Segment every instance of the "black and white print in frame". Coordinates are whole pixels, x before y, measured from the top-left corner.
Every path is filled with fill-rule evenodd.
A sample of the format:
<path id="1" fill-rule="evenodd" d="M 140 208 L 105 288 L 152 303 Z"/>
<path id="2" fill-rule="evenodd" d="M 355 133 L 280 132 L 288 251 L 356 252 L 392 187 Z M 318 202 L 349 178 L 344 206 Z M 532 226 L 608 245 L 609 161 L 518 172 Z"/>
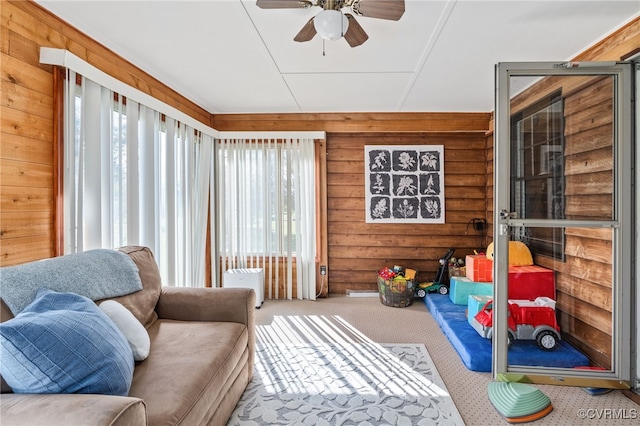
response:
<path id="1" fill-rule="evenodd" d="M 366 223 L 445 223 L 444 210 L 444 149 L 442 145 L 381 146 L 368 144 L 365 148 Z"/>

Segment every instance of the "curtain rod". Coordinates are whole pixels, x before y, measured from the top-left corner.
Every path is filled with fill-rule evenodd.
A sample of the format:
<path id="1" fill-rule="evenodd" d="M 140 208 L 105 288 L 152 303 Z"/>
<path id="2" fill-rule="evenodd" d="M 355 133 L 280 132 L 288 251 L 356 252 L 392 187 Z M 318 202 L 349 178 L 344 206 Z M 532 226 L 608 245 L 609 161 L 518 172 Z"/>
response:
<path id="1" fill-rule="evenodd" d="M 263 132 L 259 131 L 219 131 L 217 139 L 292 139 L 297 138 L 320 139 L 325 139 L 327 134 L 323 131 L 298 131 L 300 132 L 292 131 L 267 131 Z"/>
<path id="2" fill-rule="evenodd" d="M 111 76 L 92 65 L 65 49 L 45 47 L 40 47 L 40 63 L 45 64 L 61 66 L 72 70 L 111 90 L 179 121 L 217 139 L 245 138 L 249 139 L 288 138 L 302 138 L 325 139 L 325 131 L 310 132 L 221 132 L 204 124 L 181 111 L 150 95 Z"/>

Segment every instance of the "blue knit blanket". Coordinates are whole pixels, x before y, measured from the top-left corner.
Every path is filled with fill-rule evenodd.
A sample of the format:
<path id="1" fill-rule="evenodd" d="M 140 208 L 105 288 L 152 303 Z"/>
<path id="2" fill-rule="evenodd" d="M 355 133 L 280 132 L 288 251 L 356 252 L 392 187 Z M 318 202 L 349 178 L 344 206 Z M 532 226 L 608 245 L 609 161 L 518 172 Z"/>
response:
<path id="1" fill-rule="evenodd" d="M 142 290 L 138 267 L 128 255 L 120 251 L 104 249 L 96 249 L 77 254 L 73 254 L 37 261 L 15 266 L 0 268 L 0 297 L 7 305 L 15 316 L 35 299 L 37 291 L 41 288 L 46 288 L 60 292 L 72 292 L 89 298 L 94 301 L 106 298 L 121 296 Z"/>

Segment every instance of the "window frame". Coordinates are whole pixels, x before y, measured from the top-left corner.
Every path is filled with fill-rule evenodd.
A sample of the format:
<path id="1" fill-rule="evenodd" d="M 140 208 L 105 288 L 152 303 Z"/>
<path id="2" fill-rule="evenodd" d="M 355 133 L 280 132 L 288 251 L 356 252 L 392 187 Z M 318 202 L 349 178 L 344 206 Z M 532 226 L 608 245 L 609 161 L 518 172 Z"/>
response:
<path id="1" fill-rule="evenodd" d="M 534 185 L 545 188 L 547 194 L 546 219 L 565 219 L 565 206 L 566 202 L 564 164 L 565 147 L 564 124 L 564 100 L 561 91 L 555 91 L 522 110 L 511 115 L 511 139 L 514 144 L 511 154 L 511 210 L 522 218 L 531 218 L 530 213 L 532 202 L 527 189 Z M 551 236 L 540 233 L 548 231 L 540 228 L 521 226 L 511 228 L 511 239 L 524 242 L 534 252 L 564 262 L 566 239 L 564 228 L 554 228 Z M 541 115 L 545 113 L 553 115 L 555 109 L 558 116 L 546 121 L 546 133 L 536 135 L 536 121 L 540 121 Z M 525 156 L 529 156 L 529 162 L 525 161 Z M 530 129 L 530 135 L 526 134 Z M 554 153 L 552 159 L 550 153 Z"/>

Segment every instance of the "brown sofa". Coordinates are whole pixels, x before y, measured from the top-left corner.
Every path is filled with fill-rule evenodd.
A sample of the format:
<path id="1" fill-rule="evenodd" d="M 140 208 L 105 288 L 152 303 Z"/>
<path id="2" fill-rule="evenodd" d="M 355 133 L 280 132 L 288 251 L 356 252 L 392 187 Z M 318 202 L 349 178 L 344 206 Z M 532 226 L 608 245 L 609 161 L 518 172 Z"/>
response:
<path id="1" fill-rule="evenodd" d="M 148 358 L 136 363 L 129 395 L 125 397 L 89 394 L 13 394 L 3 381 L 3 392 L 0 398 L 0 417 L 2 425 L 146 425 L 222 425 L 226 423 L 253 374 L 255 347 L 254 313 L 255 293 L 250 289 L 226 289 L 163 287 L 156 263 L 150 250 L 143 247 L 127 247 L 119 249 L 131 257 L 139 269 L 143 290 L 114 299 L 129 309 L 148 331 L 151 347 Z M 2 301 L 1 320 L 6 321 L 14 316 Z"/>

